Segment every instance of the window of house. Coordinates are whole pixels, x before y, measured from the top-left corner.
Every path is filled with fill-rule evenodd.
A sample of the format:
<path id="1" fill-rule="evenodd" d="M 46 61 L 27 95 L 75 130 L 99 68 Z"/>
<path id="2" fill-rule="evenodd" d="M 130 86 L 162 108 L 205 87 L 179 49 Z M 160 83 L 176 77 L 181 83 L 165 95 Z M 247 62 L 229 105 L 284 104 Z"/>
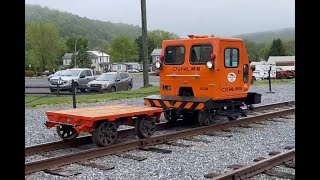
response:
<path id="1" fill-rule="evenodd" d="M 185 55 L 185 47 L 183 46 L 167 46 L 165 49 L 165 53 L 164 60 L 165 64 L 173 64 L 177 65 L 182 64 L 184 63 Z"/>
<path id="2" fill-rule="evenodd" d="M 211 57 L 212 52 L 213 54 L 213 49 L 212 45 L 208 44 L 203 44 L 205 45 L 194 45 L 191 47 L 190 62 L 192 64 L 206 64 L 206 62 L 212 60 Z"/>
<path id="3" fill-rule="evenodd" d="M 159 61 L 160 60 L 159 56 L 156 56 L 156 60 Z"/>
<path id="4" fill-rule="evenodd" d="M 239 50 L 235 48 L 226 48 L 224 52 L 225 62 L 225 67 L 228 68 L 234 68 L 238 67 L 239 61 Z"/>
<path id="5" fill-rule="evenodd" d="M 117 68 L 118 70 L 122 69 L 120 64 L 119 66 L 118 64 Z"/>

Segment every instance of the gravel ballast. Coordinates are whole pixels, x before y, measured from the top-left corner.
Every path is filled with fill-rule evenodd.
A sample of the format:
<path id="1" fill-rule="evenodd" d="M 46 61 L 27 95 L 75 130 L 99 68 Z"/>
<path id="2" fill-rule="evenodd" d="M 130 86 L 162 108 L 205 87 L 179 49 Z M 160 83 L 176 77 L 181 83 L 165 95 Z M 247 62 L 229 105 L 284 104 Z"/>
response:
<path id="1" fill-rule="evenodd" d="M 145 160 L 140 162 L 115 156 L 108 156 L 95 159 L 92 161 L 115 166 L 113 170 L 104 171 L 75 164 L 65 166 L 65 169 L 76 170 L 82 172 L 82 174 L 68 178 L 50 175 L 43 172 L 39 172 L 26 176 L 26 179 L 124 179 L 203 179 L 203 175 L 209 173 L 217 171 L 221 173 L 228 171 L 227 166 L 235 163 L 248 164 L 255 158 L 262 156 L 267 156 L 270 151 L 283 151 L 282 148 L 288 145 L 295 145 L 295 125 L 294 120 L 286 119 L 286 122 L 268 122 L 266 126 L 262 125 L 252 125 L 257 128 L 241 129 L 238 130 L 245 132 L 224 132 L 227 134 L 233 134 L 231 138 L 223 137 L 214 137 L 202 135 L 196 137 L 211 141 L 211 143 L 195 142 L 184 140 L 176 141 L 186 144 L 192 144 L 193 146 L 188 148 L 165 145 L 159 145 L 155 147 L 169 149 L 173 152 L 169 154 L 162 154 L 137 150 L 126 152 L 129 154 L 149 157 Z M 54 129 L 46 129 L 43 123 L 47 120 L 45 112 L 48 111 L 72 108 L 72 105 L 68 106 L 62 106 L 30 109 L 26 109 L 25 114 L 25 142 L 26 146 L 52 141 L 61 140 Z M 269 91 L 268 86 L 252 86 L 250 90 L 262 94 L 262 104 L 260 105 L 286 101 L 291 101 L 295 99 L 295 84 L 283 84 L 281 85 L 273 85 L 272 90 L 276 94 L 265 93 Z M 111 104 L 120 104 L 143 105 L 143 98 L 136 98 L 109 102 L 105 102 L 86 104 L 80 104 L 76 107 L 84 107 Z"/>

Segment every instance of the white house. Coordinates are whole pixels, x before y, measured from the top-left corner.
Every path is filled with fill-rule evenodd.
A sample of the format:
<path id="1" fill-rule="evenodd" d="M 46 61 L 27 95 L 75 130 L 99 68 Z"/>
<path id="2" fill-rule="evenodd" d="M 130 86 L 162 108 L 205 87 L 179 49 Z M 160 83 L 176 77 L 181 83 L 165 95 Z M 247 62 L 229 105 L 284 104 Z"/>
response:
<path id="1" fill-rule="evenodd" d="M 91 67 L 95 66 L 94 71 L 99 74 L 104 72 L 105 71 L 109 71 L 111 68 L 112 67 L 110 63 L 110 56 L 108 54 L 97 51 L 87 51 L 89 54 L 89 56 L 92 62 Z"/>
<path id="2" fill-rule="evenodd" d="M 295 70 L 295 56 L 270 56 L 268 60 L 269 63 L 271 64 L 275 64 L 276 66 L 276 68 L 282 68 L 284 70 Z"/>
<path id="3" fill-rule="evenodd" d="M 75 53 L 64 53 L 66 54 L 62 57 L 63 61 L 63 66 L 67 67 L 70 66 L 72 59 L 72 55 Z"/>
<path id="4" fill-rule="evenodd" d="M 94 70 L 94 72 L 99 74 L 104 72 L 105 71 L 109 71 L 112 67 L 110 63 L 110 57 L 108 54 L 97 51 L 87 51 L 91 60 L 91 67 L 96 67 L 92 70 Z M 75 53 L 65 53 L 65 54 L 62 59 L 63 59 L 63 67 L 68 68 L 69 68 L 72 60 L 72 55 Z"/>
<path id="5" fill-rule="evenodd" d="M 129 62 L 127 63 L 113 63 L 112 66 L 112 71 L 116 72 L 119 71 L 117 72 L 122 72 L 126 71 L 130 69 L 133 69 L 142 70 L 142 64 L 140 64 L 136 62 Z"/>
<path id="6" fill-rule="evenodd" d="M 127 63 L 123 63 L 125 64 L 129 67 L 127 68 L 130 69 L 142 70 L 143 68 L 142 64 L 135 62 L 131 62 Z"/>
<path id="7" fill-rule="evenodd" d="M 128 70 L 128 68 L 126 64 L 122 63 L 113 63 L 112 66 L 112 71 L 117 72 L 124 72 Z"/>

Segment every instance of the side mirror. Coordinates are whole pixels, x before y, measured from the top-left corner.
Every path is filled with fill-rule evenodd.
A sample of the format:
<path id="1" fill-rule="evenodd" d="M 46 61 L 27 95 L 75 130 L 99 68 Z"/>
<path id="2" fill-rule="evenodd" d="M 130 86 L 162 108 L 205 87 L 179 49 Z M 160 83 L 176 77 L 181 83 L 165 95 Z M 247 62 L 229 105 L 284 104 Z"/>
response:
<path id="1" fill-rule="evenodd" d="M 119 79 L 114 80 L 117 82 L 118 82 L 121 80 Z"/>
<path id="2" fill-rule="evenodd" d="M 85 78 L 85 75 L 81 75 L 80 78 Z"/>

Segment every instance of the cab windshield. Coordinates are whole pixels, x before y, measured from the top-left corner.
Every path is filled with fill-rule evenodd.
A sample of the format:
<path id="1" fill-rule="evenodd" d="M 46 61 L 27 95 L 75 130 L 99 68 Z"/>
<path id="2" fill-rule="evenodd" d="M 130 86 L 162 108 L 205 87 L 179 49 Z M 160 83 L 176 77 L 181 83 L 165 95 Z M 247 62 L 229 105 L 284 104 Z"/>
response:
<path id="1" fill-rule="evenodd" d="M 179 65 L 184 63 L 185 55 L 185 47 L 183 46 L 168 46 L 165 48 L 165 52 L 164 59 L 165 64 Z"/>

